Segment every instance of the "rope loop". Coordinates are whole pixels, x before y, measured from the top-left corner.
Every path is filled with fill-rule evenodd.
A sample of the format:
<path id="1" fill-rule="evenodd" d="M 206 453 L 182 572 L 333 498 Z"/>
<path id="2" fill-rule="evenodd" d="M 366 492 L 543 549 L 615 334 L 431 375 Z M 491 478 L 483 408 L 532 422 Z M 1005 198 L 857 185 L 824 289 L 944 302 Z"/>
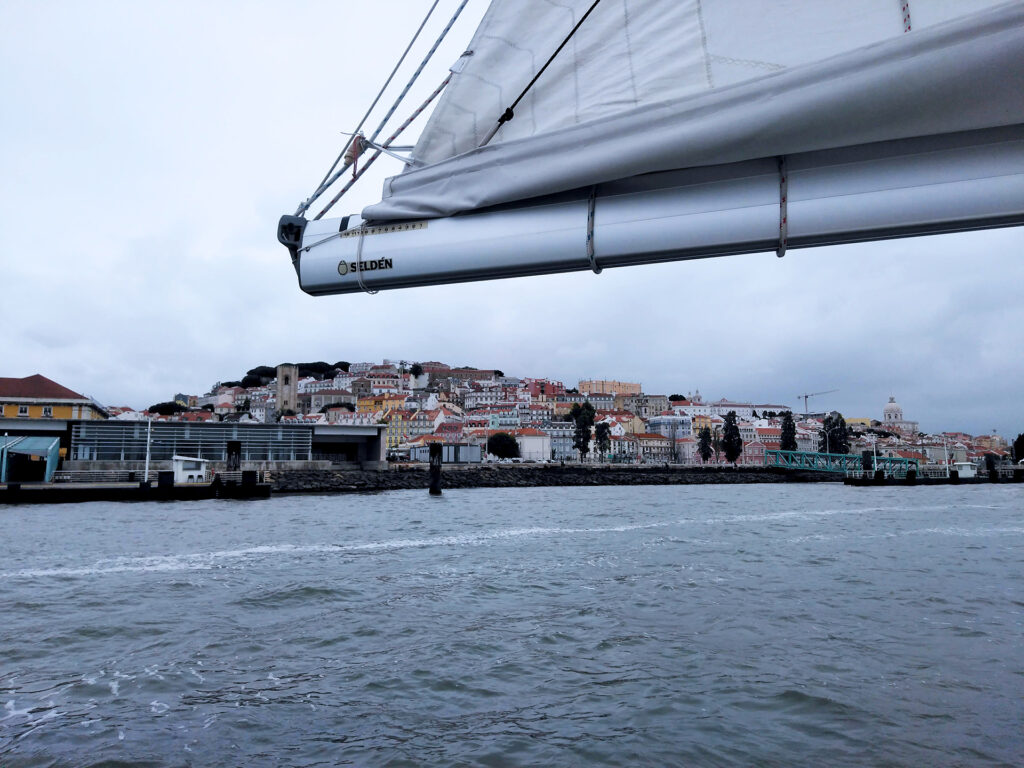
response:
<path id="1" fill-rule="evenodd" d="M 356 266 L 356 275 L 360 288 L 369 295 L 376 295 L 380 290 L 372 290 L 367 288 L 363 280 L 362 270 L 362 257 L 363 245 L 367 228 L 366 222 L 361 222 L 359 229 L 359 235 L 357 247 L 355 264 Z"/>

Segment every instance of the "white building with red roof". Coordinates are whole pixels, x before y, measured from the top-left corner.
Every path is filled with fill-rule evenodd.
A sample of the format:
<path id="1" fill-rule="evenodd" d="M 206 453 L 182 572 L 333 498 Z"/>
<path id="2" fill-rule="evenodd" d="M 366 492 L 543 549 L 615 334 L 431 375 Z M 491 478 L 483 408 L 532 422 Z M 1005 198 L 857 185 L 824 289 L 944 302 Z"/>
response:
<path id="1" fill-rule="evenodd" d="M 551 438 L 547 433 L 539 429 L 531 427 L 524 427 L 510 431 L 518 445 L 521 458 L 536 461 L 551 459 Z"/>

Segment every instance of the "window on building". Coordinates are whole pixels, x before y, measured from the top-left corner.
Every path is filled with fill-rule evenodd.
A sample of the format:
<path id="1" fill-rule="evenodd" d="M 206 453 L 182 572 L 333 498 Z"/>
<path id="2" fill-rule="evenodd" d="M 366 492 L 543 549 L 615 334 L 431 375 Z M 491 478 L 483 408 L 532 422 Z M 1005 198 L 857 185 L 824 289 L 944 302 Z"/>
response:
<path id="1" fill-rule="evenodd" d="M 45 418 L 52 418 L 53 414 L 52 410 L 52 406 L 43 406 L 42 411 L 42 416 Z"/>
<path id="2" fill-rule="evenodd" d="M 27 417 L 29 414 L 29 407 L 26 405 L 19 405 L 18 410 L 18 417 Z"/>

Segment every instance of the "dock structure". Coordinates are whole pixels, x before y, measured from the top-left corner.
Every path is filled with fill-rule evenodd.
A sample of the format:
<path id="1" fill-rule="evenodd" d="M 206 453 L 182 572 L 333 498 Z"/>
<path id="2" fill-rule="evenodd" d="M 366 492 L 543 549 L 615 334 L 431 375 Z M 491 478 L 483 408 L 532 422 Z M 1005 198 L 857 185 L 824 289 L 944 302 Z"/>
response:
<path id="1" fill-rule="evenodd" d="M 14 482 L 0 485 L 0 505 L 75 503 L 94 501 L 190 501 L 212 499 L 265 499 L 271 496 L 272 485 L 254 471 L 237 472 L 214 476 L 211 482 L 173 483 L 173 471 L 156 472 L 157 481 L 96 481 L 51 483 L 45 482 L 19 483 Z"/>
<path id="2" fill-rule="evenodd" d="M 765 465 L 793 469 L 847 474 L 852 471 L 863 471 L 865 458 L 858 454 L 843 454 L 797 451 L 765 450 Z M 882 471 L 886 477 L 904 477 L 912 468 L 917 472 L 918 464 L 916 459 L 874 456 L 868 456 L 869 466 L 873 471 Z"/>

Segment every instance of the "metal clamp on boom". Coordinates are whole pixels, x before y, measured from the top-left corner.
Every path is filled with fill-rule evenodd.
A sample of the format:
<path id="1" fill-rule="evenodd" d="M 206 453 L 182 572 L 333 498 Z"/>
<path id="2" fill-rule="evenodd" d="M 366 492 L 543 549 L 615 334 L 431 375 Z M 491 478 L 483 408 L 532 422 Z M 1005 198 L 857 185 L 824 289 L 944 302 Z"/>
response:
<path id="1" fill-rule="evenodd" d="M 591 269 L 596 274 L 602 273 L 602 268 L 597 264 L 594 246 L 594 231 L 597 187 L 596 185 L 591 188 L 591 192 L 588 201 L 588 212 L 586 242 L 586 246 L 587 254 Z"/>
<path id="2" fill-rule="evenodd" d="M 780 208 L 779 241 L 776 253 L 777 257 L 782 258 L 786 253 L 788 234 L 788 173 L 786 160 L 785 156 L 779 156 L 778 162 L 780 181 Z"/>

